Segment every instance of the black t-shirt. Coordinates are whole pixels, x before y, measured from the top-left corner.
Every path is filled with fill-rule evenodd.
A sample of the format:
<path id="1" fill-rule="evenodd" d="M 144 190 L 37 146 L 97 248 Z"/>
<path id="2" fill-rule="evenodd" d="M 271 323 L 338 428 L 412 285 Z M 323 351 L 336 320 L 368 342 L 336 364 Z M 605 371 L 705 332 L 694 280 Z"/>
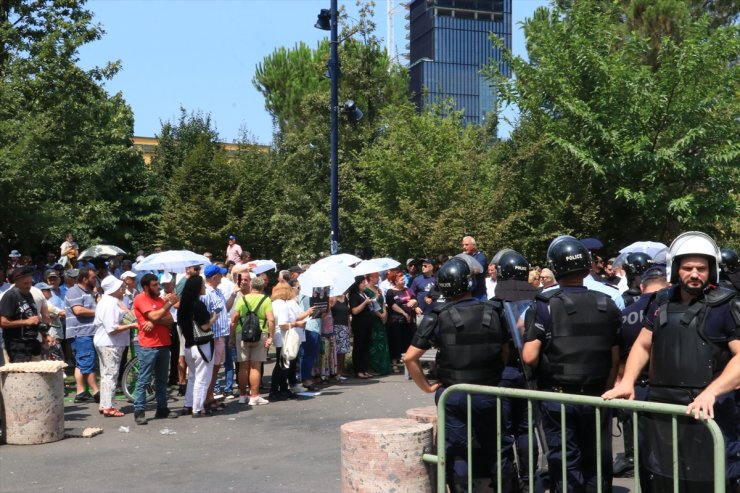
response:
<path id="1" fill-rule="evenodd" d="M 30 293 L 22 294 L 15 286 L 6 292 L 0 300 L 0 315 L 14 321 L 27 319 L 38 314 L 38 311 L 34 301 L 33 297 Z M 4 340 L 18 340 L 23 338 L 23 331 L 18 329 L 11 329 L 3 328 L 3 334 Z"/>
<path id="2" fill-rule="evenodd" d="M 372 326 L 373 316 L 374 316 L 370 308 L 370 303 L 358 314 L 352 314 L 352 322 L 353 328 L 368 328 Z M 362 304 L 367 298 L 365 295 L 358 292 L 353 292 L 349 294 L 349 303 L 351 308 L 354 308 Z"/>
<path id="3" fill-rule="evenodd" d="M 347 300 L 341 302 L 337 300 L 332 308 L 332 315 L 335 325 L 340 325 L 349 326 L 349 319 L 350 309 Z"/>
<path id="4" fill-rule="evenodd" d="M 199 299 L 195 303 L 193 310 L 193 319 L 187 322 L 178 320 L 185 340 L 185 344 L 186 348 L 192 347 L 194 343 L 193 321 L 200 326 L 205 325 L 210 321 L 210 315 L 205 304 Z"/>

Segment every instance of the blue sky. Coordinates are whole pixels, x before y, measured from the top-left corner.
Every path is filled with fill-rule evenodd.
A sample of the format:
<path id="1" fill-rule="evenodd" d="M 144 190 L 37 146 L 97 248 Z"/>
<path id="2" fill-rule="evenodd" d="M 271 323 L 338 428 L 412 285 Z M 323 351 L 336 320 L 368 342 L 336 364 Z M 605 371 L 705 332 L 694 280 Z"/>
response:
<path id="1" fill-rule="evenodd" d="M 161 128 L 161 122 L 178 118 L 180 109 L 209 112 L 223 142 L 235 141 L 243 128 L 260 143 L 268 144 L 272 137 L 272 122 L 264 107 L 264 100 L 251 83 L 257 64 L 279 46 L 292 46 L 301 40 L 312 47 L 329 34 L 313 27 L 320 8 L 329 8 L 329 0 L 89 0 L 87 7 L 94 12 L 96 21 L 107 31 L 102 39 L 80 49 L 80 65 L 84 68 L 103 65 L 109 61 L 120 60 L 123 68 L 105 87 L 111 93 L 122 92 L 135 113 L 135 135 L 154 136 Z M 531 15 L 537 7 L 548 4 L 547 0 L 513 0 L 514 33 L 513 51 L 524 56 L 524 40 L 518 22 Z M 405 52 L 405 10 L 399 7 L 394 17 L 395 42 L 398 52 Z M 387 29 L 387 0 L 376 0 L 377 35 L 385 40 Z M 351 16 L 357 17 L 354 0 L 339 0 Z M 504 125 L 500 134 L 507 135 L 509 130 Z"/>

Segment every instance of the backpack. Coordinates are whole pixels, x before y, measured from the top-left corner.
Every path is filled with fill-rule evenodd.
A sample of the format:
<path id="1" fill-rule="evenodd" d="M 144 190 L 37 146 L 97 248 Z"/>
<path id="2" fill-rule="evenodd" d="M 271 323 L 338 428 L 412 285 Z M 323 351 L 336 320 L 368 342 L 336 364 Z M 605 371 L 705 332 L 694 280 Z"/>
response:
<path id="1" fill-rule="evenodd" d="M 258 342 L 262 336 L 261 323 L 257 313 L 261 305 L 267 297 L 265 294 L 254 310 L 250 310 L 249 305 L 244 295 L 243 299 L 247 312 L 244 318 L 240 320 L 242 329 L 241 336 L 242 342 Z"/>

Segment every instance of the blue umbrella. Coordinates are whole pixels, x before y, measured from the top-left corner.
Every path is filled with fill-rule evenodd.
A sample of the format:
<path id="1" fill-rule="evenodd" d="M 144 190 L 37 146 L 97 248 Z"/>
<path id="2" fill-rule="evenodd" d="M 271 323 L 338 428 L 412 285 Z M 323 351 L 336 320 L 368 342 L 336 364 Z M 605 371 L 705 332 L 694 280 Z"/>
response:
<path id="1" fill-rule="evenodd" d="M 598 250 L 603 248 L 604 247 L 603 243 L 599 240 L 595 238 L 586 238 L 582 240 L 581 241 L 585 247 L 589 250 Z"/>

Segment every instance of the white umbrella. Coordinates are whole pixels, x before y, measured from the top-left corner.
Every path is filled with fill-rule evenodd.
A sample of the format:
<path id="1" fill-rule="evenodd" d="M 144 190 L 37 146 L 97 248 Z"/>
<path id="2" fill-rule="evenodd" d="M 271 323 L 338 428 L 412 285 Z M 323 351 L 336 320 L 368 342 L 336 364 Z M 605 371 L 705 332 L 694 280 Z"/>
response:
<path id="1" fill-rule="evenodd" d="M 654 258 L 661 250 L 667 249 L 667 247 L 664 243 L 649 241 L 637 241 L 624 248 L 620 250 L 620 253 L 645 253 L 649 255 Z"/>
<path id="2" fill-rule="evenodd" d="M 266 260 L 261 259 L 257 260 L 251 261 L 246 264 L 251 270 L 251 272 L 257 275 L 266 272 L 270 270 L 276 269 L 276 263 L 272 260 Z"/>
<path id="3" fill-rule="evenodd" d="M 124 255 L 127 253 L 122 249 L 113 245 L 94 245 L 81 252 L 78 258 L 81 260 L 88 258 L 106 258 L 113 257 L 117 255 Z"/>
<path id="4" fill-rule="evenodd" d="M 314 288 L 331 286 L 330 296 L 338 296 L 345 292 L 355 281 L 355 275 L 350 267 L 343 265 L 337 265 L 325 267 L 314 265 L 298 277 L 298 281 L 301 287 L 300 293 L 305 296 L 312 296 Z"/>
<path id="5" fill-rule="evenodd" d="M 323 258 L 314 263 L 315 266 L 327 267 L 337 265 L 350 267 L 360 262 L 361 260 L 360 258 L 350 254 L 344 253 L 333 255 Z"/>
<path id="6" fill-rule="evenodd" d="M 198 265 L 207 265 L 211 263 L 207 257 L 187 250 L 172 250 L 153 254 L 134 264 L 133 268 L 138 271 L 157 270 L 179 273 L 184 273 L 187 267 Z"/>
<path id="7" fill-rule="evenodd" d="M 365 275 L 383 271 L 400 266 L 401 263 L 391 258 L 386 257 L 384 258 L 376 258 L 368 260 L 363 260 L 352 269 L 355 276 Z"/>

